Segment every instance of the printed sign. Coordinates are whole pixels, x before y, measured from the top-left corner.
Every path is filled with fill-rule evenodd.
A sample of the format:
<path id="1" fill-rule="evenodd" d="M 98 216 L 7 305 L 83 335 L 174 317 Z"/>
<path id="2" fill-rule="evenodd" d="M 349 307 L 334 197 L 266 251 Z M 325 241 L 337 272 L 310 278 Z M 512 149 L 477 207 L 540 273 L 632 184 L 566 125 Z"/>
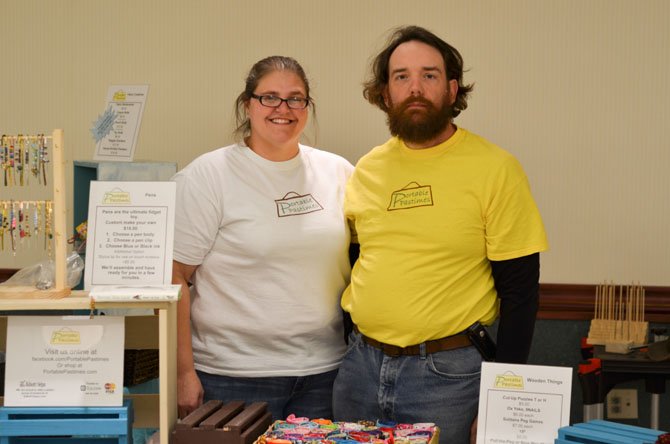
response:
<path id="1" fill-rule="evenodd" d="M 91 290 L 92 286 L 113 285 L 146 287 L 151 285 L 160 286 L 171 284 L 176 184 L 172 182 L 144 182 L 92 181 L 90 190 L 86 263 L 84 281 L 86 290 Z"/>
<path id="2" fill-rule="evenodd" d="M 477 444 L 500 444 L 504 443 L 525 444 L 553 444 L 559 428 L 569 424 L 572 372 L 572 368 L 508 364 L 484 362 L 482 366 L 479 404 Z"/>
<path id="3" fill-rule="evenodd" d="M 133 161 L 137 140 L 148 91 L 150 85 L 113 85 L 108 88 L 107 99 L 107 110 L 99 117 L 91 131 L 96 142 L 95 160 Z"/>
<path id="4" fill-rule="evenodd" d="M 7 335 L 7 351 L 5 389 L 5 406 L 122 406 L 123 381 L 124 318 L 111 316 L 96 317 L 90 320 L 88 316 L 13 316 L 8 318 Z"/>

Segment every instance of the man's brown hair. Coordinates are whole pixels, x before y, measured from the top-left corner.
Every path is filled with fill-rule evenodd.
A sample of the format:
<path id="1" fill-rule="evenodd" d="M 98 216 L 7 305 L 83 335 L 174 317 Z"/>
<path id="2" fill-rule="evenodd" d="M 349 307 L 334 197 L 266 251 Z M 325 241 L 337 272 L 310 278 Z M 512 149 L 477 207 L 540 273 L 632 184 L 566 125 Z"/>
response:
<path id="1" fill-rule="evenodd" d="M 368 79 L 364 84 L 363 96 L 370 102 L 386 112 L 390 111 L 383 97 L 389 82 L 389 61 L 392 54 L 399 45 L 411 41 L 419 41 L 437 49 L 443 57 L 447 80 L 457 80 L 459 88 L 454 102 L 452 106 L 452 116 L 457 117 L 461 111 L 467 108 L 467 97 L 473 88 L 473 84 L 463 85 L 463 59 L 457 50 L 431 32 L 419 26 L 407 26 L 395 29 L 391 35 L 385 48 L 376 56 L 371 65 L 371 71 Z"/>

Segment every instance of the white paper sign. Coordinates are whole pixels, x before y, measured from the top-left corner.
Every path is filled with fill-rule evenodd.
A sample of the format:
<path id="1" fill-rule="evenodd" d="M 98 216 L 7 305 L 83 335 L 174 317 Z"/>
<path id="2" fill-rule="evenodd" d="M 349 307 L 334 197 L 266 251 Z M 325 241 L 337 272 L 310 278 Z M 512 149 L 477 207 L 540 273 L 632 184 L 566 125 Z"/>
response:
<path id="1" fill-rule="evenodd" d="M 7 350 L 5 392 L 5 406 L 121 406 L 123 391 L 124 317 L 104 316 L 91 319 L 87 316 L 12 316 L 8 318 L 7 335 Z"/>
<path id="2" fill-rule="evenodd" d="M 174 232 L 175 198 L 176 186 L 174 182 L 113 182 L 91 181 L 90 190 L 85 277 L 85 289 L 90 290 L 93 285 L 116 285 L 137 286 L 166 285 L 171 283 L 171 276 Z"/>
<path id="3" fill-rule="evenodd" d="M 114 285 L 96 286 L 92 287 L 89 294 L 90 298 L 98 302 L 109 301 L 175 301 L 179 300 L 181 289 L 181 285 L 169 284 L 170 285 L 138 286 L 118 286 Z"/>
<path id="4" fill-rule="evenodd" d="M 553 444 L 559 428 L 569 425 L 572 372 L 572 368 L 495 363 L 486 362 L 482 363 L 477 436 L 477 444 Z"/>
<path id="5" fill-rule="evenodd" d="M 133 160 L 143 112 L 148 92 L 149 85 L 113 85 L 108 88 L 107 99 L 107 112 L 114 116 L 114 122 L 111 129 L 102 139 L 97 142 L 94 160 L 132 161 Z"/>

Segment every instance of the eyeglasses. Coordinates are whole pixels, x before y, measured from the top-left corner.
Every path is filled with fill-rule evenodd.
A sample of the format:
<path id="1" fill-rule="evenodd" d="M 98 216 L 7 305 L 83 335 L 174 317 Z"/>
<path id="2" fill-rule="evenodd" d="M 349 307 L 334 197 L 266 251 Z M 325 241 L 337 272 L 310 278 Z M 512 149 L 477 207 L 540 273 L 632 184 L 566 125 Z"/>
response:
<path id="1" fill-rule="evenodd" d="M 251 97 L 257 99 L 262 105 L 267 107 L 276 108 L 280 107 L 282 102 L 286 102 L 287 106 L 292 109 L 303 109 L 307 107 L 310 103 L 310 99 L 301 97 L 291 97 L 286 99 L 282 98 L 272 95 L 261 95 L 251 94 Z"/>

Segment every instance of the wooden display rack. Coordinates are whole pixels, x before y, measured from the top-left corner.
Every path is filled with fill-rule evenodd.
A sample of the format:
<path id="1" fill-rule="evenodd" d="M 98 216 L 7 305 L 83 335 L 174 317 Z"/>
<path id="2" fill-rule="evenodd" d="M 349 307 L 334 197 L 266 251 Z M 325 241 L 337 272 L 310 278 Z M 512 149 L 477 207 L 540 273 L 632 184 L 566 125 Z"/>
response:
<path id="1" fill-rule="evenodd" d="M 66 297 L 71 293 L 71 289 L 67 286 L 67 251 L 66 218 L 67 211 L 65 189 L 65 161 L 62 129 L 55 129 L 49 137 L 52 141 L 51 158 L 53 178 L 53 230 L 55 277 L 55 284 L 53 288 L 45 290 L 41 290 L 28 286 L 0 286 L 0 299 L 56 299 Z"/>
<path id="2" fill-rule="evenodd" d="M 177 303 L 164 301 L 126 302 L 96 302 L 95 308 L 100 309 L 110 308 L 127 309 L 151 309 L 157 314 L 152 316 L 126 316 L 125 321 L 125 348 L 134 350 L 159 349 L 159 394 L 133 394 L 124 396 L 132 399 L 135 413 L 134 428 L 160 428 L 160 442 L 169 443 L 171 432 L 177 421 L 176 367 L 177 331 L 175 327 L 177 315 Z M 55 129 L 50 137 L 52 141 L 51 158 L 53 177 L 53 229 L 55 276 L 55 286 L 48 290 L 38 290 L 32 287 L 16 286 L 0 286 L 0 312 L 29 311 L 37 311 L 41 314 L 50 311 L 61 312 L 65 310 L 90 310 L 91 304 L 87 291 L 72 291 L 67 285 L 67 254 L 65 176 L 65 158 L 63 148 L 63 130 Z M 6 350 L 7 317 L 0 315 L 0 351 Z M 0 396 L 0 406 L 5 401 Z"/>
<path id="3" fill-rule="evenodd" d="M 606 351 L 616 353 L 629 353 L 634 347 L 638 347 L 647 343 L 648 329 L 648 322 L 644 321 L 645 305 L 645 289 L 639 285 L 627 286 L 624 293 L 624 287 L 620 285 L 617 296 L 617 285 L 605 283 L 596 287 L 594 318 L 591 322 L 587 340 L 588 345 L 605 345 Z"/>

